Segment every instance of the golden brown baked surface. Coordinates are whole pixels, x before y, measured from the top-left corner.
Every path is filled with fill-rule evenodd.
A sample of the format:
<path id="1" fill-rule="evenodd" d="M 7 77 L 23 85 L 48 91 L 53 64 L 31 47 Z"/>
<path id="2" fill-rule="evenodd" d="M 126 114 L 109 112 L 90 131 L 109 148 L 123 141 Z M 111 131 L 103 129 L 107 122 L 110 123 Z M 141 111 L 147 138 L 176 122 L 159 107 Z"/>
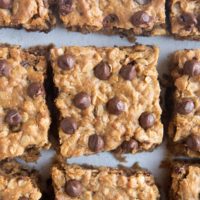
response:
<path id="1" fill-rule="evenodd" d="M 48 131 L 50 123 L 50 118 L 48 109 L 46 104 L 44 88 L 44 80 L 46 76 L 47 65 L 46 56 L 35 53 L 24 50 L 17 46 L 0 45 L 0 159 L 5 159 L 5 158 L 21 156 L 32 149 L 37 149 L 38 152 L 41 148 L 46 148 L 49 146 L 48 141 Z"/>
<path id="2" fill-rule="evenodd" d="M 171 11 L 170 12 L 171 32 L 178 38 L 189 39 L 200 40 L 200 1 L 198 0 L 170 0 L 170 7 Z"/>
<path id="3" fill-rule="evenodd" d="M 199 200 L 200 188 L 200 165 L 198 164 L 192 164 L 176 163 L 173 168 L 172 175 L 171 174 L 172 181 L 170 193 L 171 200 Z"/>
<path id="4" fill-rule="evenodd" d="M 52 175 L 53 183 L 55 194 L 57 199 L 68 200 L 106 200 L 147 200 L 156 200 L 160 197 L 158 189 L 151 174 L 145 170 L 139 169 L 132 173 L 128 174 L 123 170 L 119 169 L 115 169 L 103 167 L 99 168 L 86 168 L 76 165 L 72 165 L 58 164 L 52 167 Z"/>
<path id="5" fill-rule="evenodd" d="M 22 27 L 30 31 L 48 31 L 55 25 L 56 21 L 55 17 L 52 14 L 48 0 L 3 0 L 5 1 L 0 1 L 0 27 L 11 27 L 20 28 Z"/>
<path id="6" fill-rule="evenodd" d="M 171 146 L 174 153 L 179 154 L 186 155 L 190 157 L 200 157 L 200 118 L 199 113 L 200 109 L 199 105 L 200 83 L 200 49 L 194 50 L 184 50 L 175 52 L 172 59 L 171 64 L 171 74 L 173 81 L 174 86 L 173 99 L 173 115 L 171 121 L 169 125 L 169 135 L 171 142 Z"/>
<path id="7" fill-rule="evenodd" d="M 126 34 L 127 31 L 129 36 L 131 34 L 136 35 L 162 35 L 166 34 L 165 19 L 165 0 L 98 0 L 100 1 L 92 0 L 87 1 L 83 0 L 69 0 L 67 1 L 59 0 L 59 13 L 60 17 L 66 28 L 78 31 L 85 32 L 92 32 L 101 31 L 105 32 Z"/>
<path id="8" fill-rule="evenodd" d="M 41 194 L 39 189 L 37 185 L 38 179 L 38 174 L 34 171 L 29 171 L 28 169 L 24 168 L 21 166 L 15 161 L 8 160 L 6 161 L 1 161 L 0 164 L 0 199 L 3 200 L 27 200 L 25 199 L 34 200 L 38 200 L 41 198 Z"/>
<path id="9" fill-rule="evenodd" d="M 54 82 L 59 91 L 55 103 L 60 112 L 60 126 L 59 130 L 60 142 L 60 152 L 65 157 L 77 156 L 96 153 L 102 151 L 110 151 L 120 147 L 125 152 L 130 152 L 135 153 L 139 151 L 150 151 L 162 142 L 163 134 L 163 127 L 160 120 L 161 110 L 159 103 L 160 90 L 156 68 L 159 51 L 156 47 L 139 45 L 134 47 L 108 48 L 82 47 L 73 47 L 55 48 L 51 50 L 51 59 L 54 72 Z"/>

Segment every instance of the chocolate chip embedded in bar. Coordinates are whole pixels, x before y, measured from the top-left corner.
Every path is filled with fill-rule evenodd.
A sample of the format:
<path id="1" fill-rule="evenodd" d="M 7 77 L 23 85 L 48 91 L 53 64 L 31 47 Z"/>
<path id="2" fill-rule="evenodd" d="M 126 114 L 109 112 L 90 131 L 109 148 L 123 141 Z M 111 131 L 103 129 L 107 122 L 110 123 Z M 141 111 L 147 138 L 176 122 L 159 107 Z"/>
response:
<path id="1" fill-rule="evenodd" d="M 61 165 L 60 163 L 53 166 L 51 172 L 56 199 L 63 199 L 70 200 L 74 199 L 79 200 L 86 200 L 97 199 L 106 200 L 125 199 L 152 200 L 156 200 L 160 198 L 159 192 L 154 180 L 153 176 L 147 171 L 140 168 L 135 169 L 131 169 L 127 172 L 126 170 L 103 167 L 97 168 L 88 167 L 84 167 L 76 165 L 69 165 L 62 163 Z"/>
<path id="2" fill-rule="evenodd" d="M 181 162 L 177 162 L 176 164 L 175 162 L 172 169 L 171 178 L 172 179 L 170 193 L 169 191 L 170 200 L 199 200 L 200 196 L 199 197 L 200 185 L 200 165 L 198 164 L 187 163 Z"/>
<path id="3" fill-rule="evenodd" d="M 56 22 L 56 18 L 53 15 L 49 5 L 48 0 L 14 0 L 16 1 L 10 0 L 0 0 L 0 27 L 9 27 L 20 28 L 24 28 L 29 31 L 42 31 L 46 32 L 48 31 L 55 26 Z"/>
<path id="4" fill-rule="evenodd" d="M 170 122 L 169 127 L 169 132 L 171 147 L 173 152 L 179 155 L 186 155 L 190 157 L 200 157 L 200 120 L 199 116 L 200 112 L 199 108 L 200 80 L 200 50 L 198 49 L 196 50 L 184 50 L 175 52 L 173 56 L 171 64 L 172 68 L 171 71 L 171 75 L 173 79 L 174 85 L 173 98 L 173 115 Z"/>
<path id="5" fill-rule="evenodd" d="M 121 152 L 130 152 L 135 153 L 141 151 L 150 151 L 162 142 L 163 134 L 163 127 L 160 120 L 161 111 L 159 103 L 160 88 L 157 80 L 158 76 L 156 68 L 159 51 L 155 46 L 148 46 L 138 45 L 131 47 L 99 48 L 91 47 L 73 47 L 55 48 L 51 50 L 51 58 L 54 74 L 54 80 L 55 84 L 58 89 L 58 96 L 56 100 L 56 105 L 60 113 L 60 126 L 59 130 L 60 142 L 60 152 L 64 157 L 81 156 L 79 155 L 93 154 L 98 152 L 116 150 Z"/>
<path id="6" fill-rule="evenodd" d="M 0 162 L 0 185 L 1 183 L 0 192 L 0 199 L 3 200 L 30 200 L 28 199 L 34 200 L 38 200 L 40 199 L 42 195 L 39 188 L 39 177 L 37 172 L 33 170 L 30 170 L 21 166 L 20 164 L 13 160 L 6 160 Z"/>
<path id="7" fill-rule="evenodd" d="M 97 1 L 91 0 L 86 1 L 80 0 L 58 0 L 59 13 L 60 17 L 63 23 L 67 29 L 75 31 L 88 32 L 102 32 L 111 34 L 118 33 L 124 35 L 131 38 L 132 35 L 162 35 L 166 34 L 165 9 L 165 0 L 128 0 L 124 1 L 118 0 L 101 0 Z"/>
<path id="8" fill-rule="evenodd" d="M 198 0 L 170 0 L 171 5 L 170 6 L 171 11 L 170 12 L 171 31 L 177 38 L 188 39 L 200 40 L 200 1 Z"/>
<path id="9" fill-rule="evenodd" d="M 48 131 L 50 124 L 50 117 L 45 98 L 44 81 L 46 76 L 47 66 L 47 61 L 42 52 L 37 51 L 37 46 L 33 54 L 33 50 L 26 50 L 22 49 L 18 46 L 0 45 L 0 160 L 12 157 L 24 156 L 25 159 L 30 161 L 35 160 L 38 153 L 42 148 L 46 148 L 49 146 L 48 137 Z M 35 155 L 32 155 L 33 151 Z"/>

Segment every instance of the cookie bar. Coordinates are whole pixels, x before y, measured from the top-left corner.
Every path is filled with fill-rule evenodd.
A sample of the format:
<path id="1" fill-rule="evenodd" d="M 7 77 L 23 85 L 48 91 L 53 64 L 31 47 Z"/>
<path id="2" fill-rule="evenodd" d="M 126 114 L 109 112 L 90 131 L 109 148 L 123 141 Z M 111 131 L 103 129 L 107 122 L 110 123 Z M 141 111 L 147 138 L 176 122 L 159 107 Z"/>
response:
<path id="1" fill-rule="evenodd" d="M 52 177 L 55 194 L 57 199 L 69 200 L 73 199 L 80 200 L 88 200 L 95 199 L 108 200 L 122 199 L 155 200 L 159 199 L 160 195 L 157 187 L 154 180 L 153 176 L 147 171 L 140 168 L 127 171 L 123 169 L 117 169 L 104 167 L 96 168 L 88 167 L 84 167 L 76 165 L 68 165 L 63 163 L 53 166 L 52 171 Z"/>
<path id="2" fill-rule="evenodd" d="M 49 5 L 48 0 L 0 0 L 0 27 L 9 27 L 20 28 L 24 28 L 29 31 L 42 31 L 46 32 L 48 31 L 55 25 L 56 21 L 55 17 L 54 17 L 50 8 L 50 3 Z"/>
<path id="3" fill-rule="evenodd" d="M 0 199 L 3 200 L 26 200 L 30 199 L 31 200 L 39 200 L 41 197 L 41 193 L 39 187 L 38 188 L 39 177 L 36 171 L 32 170 L 32 171 L 25 168 L 15 161 L 5 160 L 7 161 L 1 161 L 0 164 Z"/>
<path id="4" fill-rule="evenodd" d="M 119 0 L 98 0 L 100 1 L 90 0 L 86 1 L 82 0 L 58 0 L 59 13 L 60 17 L 63 23 L 67 29 L 74 31 L 80 31 L 84 33 L 91 32 L 99 32 L 110 33 L 112 34 L 117 33 L 128 36 L 135 35 L 162 35 L 166 34 L 165 23 L 165 0 L 127 0 L 123 1 Z"/>
<path id="5" fill-rule="evenodd" d="M 47 61 L 43 51 L 38 48 L 27 50 L 23 50 L 18 46 L 0 45 L 0 160 L 13 157 L 21 156 L 25 156 L 27 160 L 34 160 L 32 153 L 38 152 L 41 148 L 48 148 L 48 131 L 50 124 L 50 118 L 48 109 L 45 98 L 44 82 L 47 69 Z"/>
<path id="6" fill-rule="evenodd" d="M 178 163 L 174 164 L 171 177 L 172 180 L 170 194 L 170 199 L 173 200 L 199 200 L 200 196 L 199 197 L 200 191 L 200 164 L 193 164 L 181 163 Z"/>
<path id="7" fill-rule="evenodd" d="M 60 151 L 62 156 L 68 157 L 84 155 L 104 151 L 110 151 L 119 148 L 124 152 L 130 152 L 135 153 L 139 151 L 150 151 L 162 142 L 163 134 L 163 127 L 160 120 L 161 110 L 159 103 L 160 90 L 156 68 L 159 52 L 158 48 L 151 46 L 136 45 L 132 47 L 99 48 L 93 47 L 75 47 L 53 48 L 51 51 L 51 60 L 53 68 L 55 85 L 58 89 L 58 96 L 56 100 L 56 105 L 60 113 L 60 126 L 59 130 L 60 142 Z"/>
<path id="8" fill-rule="evenodd" d="M 198 49 L 196 50 L 184 50 L 175 52 L 173 56 L 171 66 L 172 66 L 171 73 L 174 85 L 173 92 L 173 112 L 169 126 L 169 130 L 170 144 L 172 150 L 175 154 L 182 155 L 186 155 L 190 157 L 200 157 L 200 103 L 199 99 L 200 89 L 200 50 Z"/>
<path id="9" fill-rule="evenodd" d="M 171 27 L 171 31 L 174 36 L 178 38 L 187 39 L 200 40 L 200 1 L 198 0 L 170 0 L 170 17 Z"/>

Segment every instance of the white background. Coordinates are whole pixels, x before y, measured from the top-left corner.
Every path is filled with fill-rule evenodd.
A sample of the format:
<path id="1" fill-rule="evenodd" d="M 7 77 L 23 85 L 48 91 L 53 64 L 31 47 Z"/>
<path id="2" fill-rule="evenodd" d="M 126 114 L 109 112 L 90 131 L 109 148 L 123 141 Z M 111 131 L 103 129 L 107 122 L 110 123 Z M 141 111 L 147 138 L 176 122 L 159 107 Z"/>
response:
<path id="1" fill-rule="evenodd" d="M 28 47 L 36 45 L 43 45 L 53 43 L 58 47 L 65 46 L 65 45 L 70 46 L 74 45 L 83 46 L 91 45 L 102 46 L 129 46 L 134 44 L 129 42 L 126 38 L 122 39 L 118 36 L 108 36 L 96 34 L 91 34 L 85 35 L 78 33 L 68 32 L 62 28 L 57 28 L 47 34 L 43 33 L 31 32 L 27 32 L 23 30 L 3 29 L 0 30 L 0 42 L 3 43 L 17 44 L 23 47 Z M 168 179 L 168 175 L 165 169 L 159 168 L 161 162 L 166 158 L 167 152 L 165 142 L 163 144 L 151 153 L 141 153 L 134 155 L 130 154 L 126 155 L 126 163 L 121 163 L 117 160 L 109 153 L 101 153 L 97 155 L 88 156 L 70 159 L 68 162 L 73 163 L 78 163 L 82 164 L 85 163 L 90 165 L 103 166 L 108 166 L 115 167 L 119 164 L 122 164 L 126 166 L 131 166 L 137 161 L 142 167 L 146 168 L 154 174 L 162 192 L 166 186 Z M 194 41 L 181 41 L 175 40 L 170 37 L 137 37 L 137 43 L 145 44 L 149 44 L 157 45 L 160 49 L 160 54 L 158 68 L 160 78 L 163 72 L 166 72 L 169 65 L 169 55 L 175 51 L 175 50 L 189 48 L 200 48 L 200 42 Z M 45 178 L 49 176 L 49 170 L 51 161 L 55 153 L 53 150 L 42 152 L 42 157 L 35 163 L 29 164 L 33 167 L 39 169 L 41 173 Z M 165 199 L 163 195 L 162 199 Z"/>

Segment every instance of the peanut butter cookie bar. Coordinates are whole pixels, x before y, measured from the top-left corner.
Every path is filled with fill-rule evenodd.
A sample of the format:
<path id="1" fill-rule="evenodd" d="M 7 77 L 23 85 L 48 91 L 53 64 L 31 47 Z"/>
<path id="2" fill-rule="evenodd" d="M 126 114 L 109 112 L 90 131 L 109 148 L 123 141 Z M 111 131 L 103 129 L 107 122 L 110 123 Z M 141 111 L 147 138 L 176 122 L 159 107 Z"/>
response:
<path id="1" fill-rule="evenodd" d="M 25 168 L 15 161 L 11 160 L 0 161 L 0 199 L 3 200 L 39 200 L 42 196 L 38 186 L 39 178 L 38 174 L 33 169 L 32 171 Z"/>
<path id="2" fill-rule="evenodd" d="M 200 103 L 199 99 L 200 89 L 200 50 L 199 49 L 195 50 L 184 50 L 175 52 L 173 56 L 171 66 L 172 66 L 171 73 L 174 85 L 173 92 L 173 112 L 168 131 L 169 133 L 171 148 L 174 153 L 180 155 L 186 155 L 190 157 L 200 157 Z"/>
<path id="3" fill-rule="evenodd" d="M 174 34 L 176 38 L 189 39 L 200 40 L 200 1 L 198 0 L 170 0 L 170 7 L 171 11 L 170 12 L 171 30 L 172 34 Z"/>
<path id="4" fill-rule="evenodd" d="M 154 180 L 153 176 L 147 171 L 140 168 L 127 171 L 122 169 L 118 169 L 103 167 L 97 168 L 87 167 L 83 167 L 76 165 L 68 165 L 63 163 L 53 166 L 52 171 L 52 177 L 55 194 L 57 199 L 68 200 L 89 200 L 93 199 L 100 200 L 117 200 L 121 199 L 134 200 L 156 200 L 160 198 L 159 192 Z"/>
<path id="5" fill-rule="evenodd" d="M 48 131 L 50 124 L 50 118 L 48 109 L 46 104 L 45 95 L 44 84 L 47 68 L 47 63 L 45 55 L 37 49 L 27 50 L 22 49 L 18 46 L 0 45 L 0 159 L 22 156 L 25 156 L 27 160 L 34 160 L 33 155 L 40 150 L 49 146 L 48 141 Z"/>
<path id="6" fill-rule="evenodd" d="M 80 31 L 85 33 L 90 32 L 99 32 L 112 33 L 117 33 L 128 36 L 135 35 L 162 35 L 166 34 L 165 23 L 165 0 L 105 0 L 98 0 L 100 1 L 92 0 L 85 1 L 83 0 L 58 0 L 59 13 L 60 17 L 66 28 L 73 31 Z"/>
<path id="7" fill-rule="evenodd" d="M 54 80 L 55 84 L 58 89 L 58 96 L 56 100 L 56 105 L 60 113 L 60 125 L 59 129 L 60 143 L 60 152 L 62 156 L 67 157 L 77 156 L 96 153 L 103 151 L 109 151 L 117 149 L 123 152 L 130 152 L 135 153 L 139 151 L 149 151 L 153 149 L 162 142 L 163 134 L 163 127 L 160 120 L 161 110 L 159 103 L 160 90 L 156 68 L 159 51 L 157 47 L 138 45 L 131 47 L 97 48 L 95 47 L 73 47 L 55 48 L 51 50 L 51 58 L 54 74 Z"/>
<path id="8" fill-rule="evenodd" d="M 56 21 L 55 17 L 52 14 L 48 0 L 0 0 L 0 27 L 9 27 L 20 28 L 24 28 L 29 31 L 43 31 L 47 32 L 48 31 L 55 25 Z"/>
<path id="9" fill-rule="evenodd" d="M 172 174 L 171 176 L 172 180 L 170 194 L 170 200 L 199 200 L 200 196 L 200 164 L 194 164 L 180 163 L 176 163 L 175 165 L 174 163 Z"/>

